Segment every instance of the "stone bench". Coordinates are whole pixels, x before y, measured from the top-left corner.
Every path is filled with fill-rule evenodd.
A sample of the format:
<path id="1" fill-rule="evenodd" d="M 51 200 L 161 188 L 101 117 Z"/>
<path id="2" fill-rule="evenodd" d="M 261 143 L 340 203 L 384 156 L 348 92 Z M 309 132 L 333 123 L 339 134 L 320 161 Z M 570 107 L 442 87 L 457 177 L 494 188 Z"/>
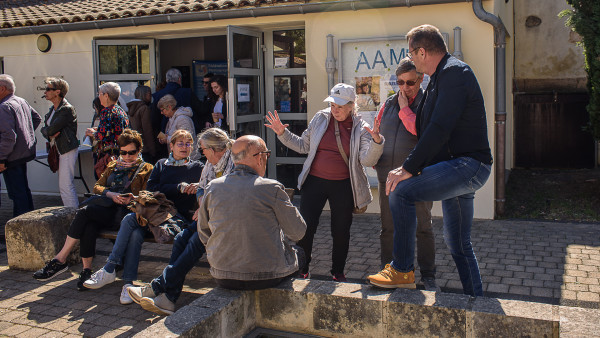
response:
<path id="1" fill-rule="evenodd" d="M 35 271 L 41 268 L 61 250 L 64 244 L 68 229 L 78 209 L 63 207 L 48 207 L 29 212 L 9 220 L 5 227 L 6 247 L 9 267 L 13 269 Z M 79 246 L 76 246 L 69 256 L 67 262 L 70 266 L 80 263 Z M 116 239 L 117 231 L 104 231 L 99 233 L 98 237 L 112 240 Z M 145 237 L 145 242 L 155 242 L 154 237 Z"/>

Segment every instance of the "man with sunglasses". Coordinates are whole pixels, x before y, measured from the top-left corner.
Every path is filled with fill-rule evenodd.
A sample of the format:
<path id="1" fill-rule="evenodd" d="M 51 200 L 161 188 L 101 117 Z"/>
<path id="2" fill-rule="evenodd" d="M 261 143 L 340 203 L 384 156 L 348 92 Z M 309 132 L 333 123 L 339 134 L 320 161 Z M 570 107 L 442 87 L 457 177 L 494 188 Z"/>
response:
<path id="1" fill-rule="evenodd" d="M 36 144 L 35 129 L 41 124 L 41 116 L 22 98 L 15 95 L 15 84 L 13 78 L 6 74 L 0 74 L 0 172 L 3 174 L 8 195 L 13 202 L 13 218 L 34 209 L 32 196 L 28 185 L 27 174 L 27 163 L 36 157 Z"/>
<path id="2" fill-rule="evenodd" d="M 394 226 L 394 244 L 393 259 L 381 272 L 367 277 L 372 285 L 387 288 L 414 288 L 414 239 L 417 231 L 415 203 L 423 201 L 441 201 L 443 210 L 444 238 L 455 262 L 465 295 L 483 296 L 481 277 L 470 236 L 474 212 L 474 195 L 486 182 L 490 174 L 492 159 L 488 138 L 485 107 L 482 93 L 474 73 L 468 65 L 449 54 L 441 33 L 435 26 L 423 25 L 410 30 L 407 35 L 411 58 L 418 72 L 430 75 L 430 81 L 416 112 L 416 126 L 418 142 L 402 165 L 390 171 L 386 181 L 386 193 L 389 197 Z"/>
<path id="3" fill-rule="evenodd" d="M 375 168 L 377 172 L 381 221 L 380 243 L 381 247 L 381 268 L 391 261 L 394 244 L 394 226 L 388 198 L 385 191 L 385 186 L 388 173 L 393 169 L 401 166 L 414 147 L 417 143 L 417 139 L 415 126 L 416 110 L 423 96 L 423 91 L 420 86 L 423 79 L 423 74 L 417 72 L 414 63 L 407 57 L 401 60 L 396 70 L 397 83 L 399 88 L 397 93 L 388 98 L 380 110 L 377 119 L 381 122 L 380 132 L 386 139 L 383 152 Z M 435 240 L 432 227 L 431 213 L 432 201 L 415 202 L 417 219 L 418 221 L 416 237 L 417 243 L 417 259 L 421 274 L 421 281 L 425 289 L 431 291 L 440 291 L 435 280 L 436 267 L 435 262 Z"/>

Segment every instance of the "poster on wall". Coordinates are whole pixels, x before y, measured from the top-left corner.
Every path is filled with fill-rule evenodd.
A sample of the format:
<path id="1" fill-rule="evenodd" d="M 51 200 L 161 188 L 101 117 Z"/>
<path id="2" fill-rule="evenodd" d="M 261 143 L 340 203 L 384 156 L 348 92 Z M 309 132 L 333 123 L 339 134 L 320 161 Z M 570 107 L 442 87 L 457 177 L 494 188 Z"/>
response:
<path id="1" fill-rule="evenodd" d="M 223 75 L 227 77 L 227 61 L 205 61 L 193 60 L 193 80 L 194 92 L 199 99 L 203 100 L 207 93 L 204 89 L 203 84 L 203 79 L 204 75 L 208 73 L 212 73 L 215 75 Z"/>

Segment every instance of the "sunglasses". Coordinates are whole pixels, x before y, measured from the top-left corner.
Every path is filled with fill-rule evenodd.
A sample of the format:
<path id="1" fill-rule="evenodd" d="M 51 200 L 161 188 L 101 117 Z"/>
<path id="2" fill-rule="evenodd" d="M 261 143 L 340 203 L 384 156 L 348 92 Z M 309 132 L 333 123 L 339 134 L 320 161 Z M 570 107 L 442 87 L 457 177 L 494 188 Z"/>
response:
<path id="1" fill-rule="evenodd" d="M 204 86 L 205 85 L 209 85 L 210 83 L 210 81 L 203 81 Z"/>
<path id="2" fill-rule="evenodd" d="M 47 91 L 58 90 L 56 88 L 46 87 L 45 86 L 45 91 Z"/>
<path id="3" fill-rule="evenodd" d="M 119 151 L 120 155 L 124 156 L 125 155 L 135 155 L 138 151 L 139 150 L 124 151 L 126 150 L 121 150 Z"/>
<path id="4" fill-rule="evenodd" d="M 262 151 L 252 155 L 254 156 L 258 156 L 260 154 L 265 154 L 267 155 L 267 159 L 270 158 L 271 154 L 271 150 L 265 150 L 267 151 Z"/>
<path id="5" fill-rule="evenodd" d="M 192 143 L 190 143 L 178 142 L 174 144 L 178 147 L 184 147 L 188 148 L 192 147 Z"/>
<path id="6" fill-rule="evenodd" d="M 403 86 L 406 82 L 406 85 L 411 86 L 413 86 L 418 82 L 414 81 L 410 81 L 410 80 L 405 82 L 405 81 L 400 79 L 396 81 L 399 86 Z"/>

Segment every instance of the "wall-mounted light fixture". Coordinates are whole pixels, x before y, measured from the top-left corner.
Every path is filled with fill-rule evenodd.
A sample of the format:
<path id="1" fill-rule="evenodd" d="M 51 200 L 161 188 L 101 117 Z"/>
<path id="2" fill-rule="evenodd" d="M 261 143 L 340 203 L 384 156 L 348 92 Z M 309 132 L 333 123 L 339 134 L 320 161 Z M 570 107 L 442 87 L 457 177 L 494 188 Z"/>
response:
<path id="1" fill-rule="evenodd" d="M 48 52 L 51 48 L 52 42 L 51 43 L 51 38 L 46 34 L 42 34 L 38 36 L 37 41 L 37 46 L 38 50 L 44 53 Z"/>

